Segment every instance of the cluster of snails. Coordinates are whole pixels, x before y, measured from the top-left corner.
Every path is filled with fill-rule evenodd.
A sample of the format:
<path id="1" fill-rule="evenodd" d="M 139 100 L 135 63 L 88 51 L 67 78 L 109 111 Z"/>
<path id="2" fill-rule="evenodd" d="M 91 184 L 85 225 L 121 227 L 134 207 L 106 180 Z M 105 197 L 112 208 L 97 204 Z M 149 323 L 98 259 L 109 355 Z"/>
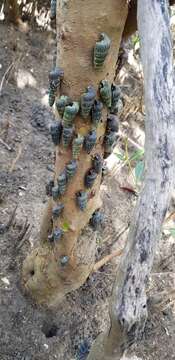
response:
<path id="1" fill-rule="evenodd" d="M 107 120 L 106 132 L 104 138 L 104 158 L 110 155 L 116 142 L 119 125 L 117 114 L 119 110 L 119 106 L 121 95 L 120 88 L 114 84 L 110 84 L 106 79 L 101 81 L 99 85 L 99 90 L 100 100 L 96 100 L 96 92 L 93 86 L 88 86 L 85 91 L 81 96 L 79 101 L 72 101 L 69 96 L 65 95 L 56 98 L 64 73 L 61 68 L 56 68 L 49 73 L 49 104 L 52 108 L 55 102 L 55 107 L 61 119 L 53 123 L 50 128 L 50 132 L 54 145 L 57 146 L 61 144 L 65 149 L 72 147 L 72 158 L 58 177 L 56 183 L 51 179 L 46 188 L 47 195 L 52 196 L 53 200 L 59 203 L 52 208 L 52 216 L 53 220 L 57 220 L 64 210 L 64 205 L 60 200 L 66 191 L 67 187 L 69 183 L 76 173 L 78 168 L 78 158 L 82 148 L 86 153 L 90 154 L 97 141 L 97 128 L 102 118 L 102 114 L 103 106 L 106 106 L 109 112 Z M 92 158 L 92 165 L 85 175 L 84 180 L 85 191 L 80 189 L 75 195 L 75 200 L 78 208 L 82 211 L 86 210 L 89 194 L 88 190 L 92 188 L 97 177 L 102 172 L 103 160 L 100 154 L 95 154 Z M 96 70 L 100 70 L 104 63 L 110 48 L 111 42 L 108 36 L 104 33 L 102 33 L 99 40 L 94 47 L 93 58 L 93 65 Z M 92 129 L 84 136 L 75 132 L 74 122 L 78 112 L 83 119 L 91 118 Z M 90 224 L 96 231 L 100 227 L 103 221 L 103 216 L 98 209 L 93 214 L 90 220 Z M 55 243 L 61 239 L 64 233 L 62 229 L 57 227 L 53 231 L 48 240 Z M 67 264 L 69 260 L 69 256 L 65 255 L 60 258 L 60 264 L 63 266 Z M 55 12 L 55 8 L 56 0 L 51 0 L 51 17 Z"/>

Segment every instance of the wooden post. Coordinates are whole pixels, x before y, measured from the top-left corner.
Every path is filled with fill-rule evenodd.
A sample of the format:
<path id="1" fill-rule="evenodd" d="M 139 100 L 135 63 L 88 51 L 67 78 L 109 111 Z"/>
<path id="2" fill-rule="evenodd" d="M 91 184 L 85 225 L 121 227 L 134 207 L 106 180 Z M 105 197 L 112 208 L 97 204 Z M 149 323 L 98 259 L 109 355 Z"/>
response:
<path id="1" fill-rule="evenodd" d="M 174 136 L 175 132 L 174 109 L 173 103 L 174 95 L 173 72 L 173 54 L 170 30 L 169 8 L 166 0 L 159 1 L 155 0 L 138 0 L 138 22 L 141 44 L 141 54 L 144 76 L 145 102 L 146 109 L 145 130 L 146 135 L 145 148 L 145 177 L 142 191 L 135 209 L 128 237 L 128 241 L 116 275 L 110 306 L 111 327 L 106 333 L 98 337 L 89 355 L 88 360 L 97 360 L 120 359 L 123 352 L 127 348 L 143 334 L 147 313 L 147 301 L 145 289 L 148 282 L 158 240 L 161 235 L 161 228 L 167 209 L 174 182 L 175 167 L 174 163 L 175 153 Z"/>

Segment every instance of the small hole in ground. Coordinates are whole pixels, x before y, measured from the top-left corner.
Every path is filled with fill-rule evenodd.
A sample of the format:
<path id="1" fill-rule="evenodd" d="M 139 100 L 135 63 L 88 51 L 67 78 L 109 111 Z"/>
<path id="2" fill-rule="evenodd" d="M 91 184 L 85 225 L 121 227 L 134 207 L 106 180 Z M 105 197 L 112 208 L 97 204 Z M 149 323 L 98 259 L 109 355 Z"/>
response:
<path id="1" fill-rule="evenodd" d="M 46 337 L 46 338 L 50 338 L 56 336 L 57 334 L 58 328 L 56 324 L 52 324 L 44 323 L 42 329 L 42 331 Z"/>
<path id="2" fill-rule="evenodd" d="M 31 276 L 34 276 L 35 273 L 34 270 L 31 270 L 30 273 Z"/>

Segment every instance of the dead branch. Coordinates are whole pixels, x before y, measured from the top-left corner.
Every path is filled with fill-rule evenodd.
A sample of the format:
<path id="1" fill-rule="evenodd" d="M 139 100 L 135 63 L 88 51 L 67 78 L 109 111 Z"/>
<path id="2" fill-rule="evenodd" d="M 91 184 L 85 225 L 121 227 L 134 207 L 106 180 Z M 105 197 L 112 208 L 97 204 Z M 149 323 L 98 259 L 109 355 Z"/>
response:
<path id="1" fill-rule="evenodd" d="M 146 137 L 145 144 L 145 177 L 142 191 L 138 200 L 133 217 L 128 237 L 128 241 L 119 265 L 113 291 L 110 308 L 111 325 L 109 331 L 105 334 L 98 337 L 88 357 L 88 360 L 97 360 L 120 359 L 124 351 L 135 341 L 139 339 L 143 333 L 147 316 L 147 303 L 146 288 L 153 262 L 155 252 L 160 235 L 163 221 L 165 217 L 174 183 L 174 175 L 175 167 L 174 162 L 175 150 L 173 137 L 175 132 L 174 111 L 173 56 L 170 28 L 169 10 L 167 1 L 138 0 L 138 20 L 141 43 L 141 54 L 144 74 L 145 104 L 146 111 L 145 132 Z"/>
<path id="2" fill-rule="evenodd" d="M 16 248 L 17 251 L 19 251 L 23 245 L 30 237 L 31 232 L 32 228 L 28 222 L 26 218 L 26 222 L 23 228 L 23 229 L 19 235 L 18 240 L 17 240 L 19 243 Z"/>
<path id="3" fill-rule="evenodd" d="M 116 257 L 120 256 L 123 252 L 123 249 L 119 250 L 117 250 L 112 252 L 111 254 L 107 255 L 97 262 L 96 263 L 93 268 L 92 271 L 92 272 L 96 272 L 97 271 L 103 266 L 109 262 L 115 257 Z"/>

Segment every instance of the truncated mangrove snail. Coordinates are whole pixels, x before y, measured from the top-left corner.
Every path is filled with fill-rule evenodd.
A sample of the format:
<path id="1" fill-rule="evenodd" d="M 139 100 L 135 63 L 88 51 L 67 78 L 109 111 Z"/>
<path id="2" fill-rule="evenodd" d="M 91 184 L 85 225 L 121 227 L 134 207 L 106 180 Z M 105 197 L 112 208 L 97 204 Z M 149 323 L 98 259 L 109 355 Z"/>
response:
<path id="1" fill-rule="evenodd" d="M 61 80 L 64 76 L 64 72 L 63 69 L 55 67 L 49 74 L 49 105 L 52 107 L 55 101 L 56 94 L 57 90 L 60 86 Z"/>
<path id="2" fill-rule="evenodd" d="M 85 178 L 85 187 L 88 188 L 92 188 L 93 185 L 97 176 L 97 174 L 94 169 L 91 169 L 86 173 Z"/>
<path id="3" fill-rule="evenodd" d="M 96 210 L 93 214 L 90 220 L 90 224 L 94 230 L 98 230 L 102 225 L 104 220 L 104 216 L 103 215 L 100 211 L 101 210 Z"/>
<path id="4" fill-rule="evenodd" d="M 54 242 L 56 242 L 60 240 L 63 235 L 63 230 L 59 228 L 56 228 L 53 232 L 53 238 Z"/>
<path id="5" fill-rule="evenodd" d="M 84 139 L 84 137 L 79 134 L 77 134 L 73 141 L 72 148 L 72 153 L 73 159 L 77 159 L 79 155 L 83 145 Z"/>
<path id="6" fill-rule="evenodd" d="M 67 180 L 66 171 L 63 171 L 58 177 L 57 181 L 59 190 L 59 194 L 62 195 L 65 193 L 67 185 Z"/>
<path id="7" fill-rule="evenodd" d="M 103 105 L 101 101 L 95 100 L 93 106 L 92 105 L 91 116 L 92 122 L 95 127 L 97 127 L 100 121 L 101 121 L 102 115 Z"/>
<path id="8" fill-rule="evenodd" d="M 95 146 L 97 139 L 96 131 L 95 130 L 91 130 L 88 134 L 88 135 L 85 136 L 84 143 L 83 145 L 86 152 L 89 153 L 90 153 L 94 146 Z"/>
<path id="9" fill-rule="evenodd" d="M 59 187 L 58 186 L 54 186 L 52 189 L 52 196 L 54 201 L 56 201 L 60 196 Z"/>
<path id="10" fill-rule="evenodd" d="M 107 132 L 111 131 L 114 132 L 118 132 L 119 130 L 119 119 L 116 115 L 112 114 L 109 114 L 107 118 Z"/>
<path id="11" fill-rule="evenodd" d="M 101 32 L 99 41 L 97 42 L 96 43 L 94 50 L 94 65 L 95 69 L 101 69 L 108 54 L 110 48 L 111 42 L 110 38 L 104 33 L 102 33 Z"/>
<path id="12" fill-rule="evenodd" d="M 111 110 L 112 114 L 114 110 L 115 112 L 115 109 L 118 103 L 121 96 L 121 91 L 120 87 L 115 84 L 112 84 L 111 87 L 112 96 L 111 105 Z"/>
<path id="13" fill-rule="evenodd" d="M 66 172 L 67 180 L 73 179 L 72 178 L 75 174 L 77 170 L 78 164 L 76 160 L 74 159 L 70 161 L 66 166 Z"/>
<path id="14" fill-rule="evenodd" d="M 104 158 L 106 158 L 112 153 L 113 149 L 116 144 L 117 140 L 118 137 L 116 132 L 110 131 L 108 131 L 110 132 L 106 134 L 104 140 L 104 149 L 105 153 L 104 154 Z"/>
<path id="15" fill-rule="evenodd" d="M 70 256 L 64 255 L 60 257 L 60 262 L 61 266 L 66 266 L 68 263 L 70 258 L 68 257 Z"/>
<path id="16" fill-rule="evenodd" d="M 63 147 L 66 148 L 70 145 L 71 142 L 73 137 L 74 129 L 73 127 L 68 127 L 70 128 L 63 127 L 62 137 Z"/>
<path id="17" fill-rule="evenodd" d="M 107 80 L 102 80 L 99 85 L 99 89 L 101 98 L 104 104 L 109 108 L 111 107 L 112 97 L 111 85 L 110 84 Z"/>
<path id="18" fill-rule="evenodd" d="M 70 98 L 68 96 L 62 95 L 61 97 L 56 100 L 56 108 L 58 112 L 61 116 L 63 116 L 64 110 L 66 106 L 70 103 Z"/>
<path id="19" fill-rule="evenodd" d="M 54 123 L 52 123 L 50 127 L 50 132 L 54 145 L 59 145 L 61 140 L 62 129 L 62 125 L 60 121 Z"/>
<path id="20" fill-rule="evenodd" d="M 87 206 L 88 198 L 87 192 L 81 191 L 80 191 L 76 193 L 76 199 L 77 205 L 81 211 L 84 211 L 85 210 Z"/>
<path id="21" fill-rule="evenodd" d="M 64 205 L 61 203 L 57 204 L 54 208 L 53 206 L 52 212 L 52 215 L 54 219 L 58 218 L 62 212 L 64 208 Z"/>
<path id="22" fill-rule="evenodd" d="M 89 115 L 91 111 L 91 109 L 95 99 L 96 93 L 95 89 L 91 86 L 88 86 L 85 93 L 82 95 L 81 96 L 80 102 L 81 110 L 81 115 L 83 118 L 87 118 Z"/>
<path id="23" fill-rule="evenodd" d="M 46 195 L 48 196 L 52 196 L 52 189 L 54 186 L 54 180 L 52 179 L 50 179 L 48 183 L 46 185 Z"/>
<path id="24" fill-rule="evenodd" d="M 72 102 L 72 103 L 66 106 L 64 111 L 63 118 L 63 123 L 64 127 L 72 127 L 72 125 L 73 121 L 79 110 L 79 103 L 77 102 Z"/>
<path id="25" fill-rule="evenodd" d="M 101 156 L 99 154 L 95 154 L 93 157 L 92 161 L 92 165 L 95 172 L 98 174 L 101 172 L 103 164 L 103 160 Z"/>
<path id="26" fill-rule="evenodd" d="M 51 10 L 50 8 L 51 12 L 50 17 L 52 20 L 56 17 L 56 6 L 57 0 L 51 0 Z"/>

